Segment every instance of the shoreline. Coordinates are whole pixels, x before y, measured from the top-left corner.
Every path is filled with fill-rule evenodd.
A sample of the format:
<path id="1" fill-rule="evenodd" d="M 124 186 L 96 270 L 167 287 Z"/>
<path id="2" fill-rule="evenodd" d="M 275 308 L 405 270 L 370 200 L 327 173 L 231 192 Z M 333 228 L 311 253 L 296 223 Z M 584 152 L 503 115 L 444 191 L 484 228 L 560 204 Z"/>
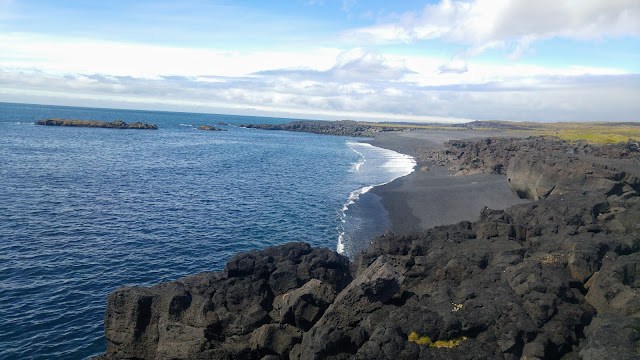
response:
<path id="1" fill-rule="evenodd" d="M 484 132 L 480 134 L 476 131 L 458 130 L 430 130 L 395 133 L 382 133 L 372 139 L 364 139 L 359 141 L 411 156 L 417 161 L 413 172 L 384 184 L 375 185 L 369 192 L 380 197 L 382 206 L 386 210 L 390 223 L 389 230 L 397 236 L 426 230 L 437 226 L 454 224 L 463 221 L 476 221 L 485 207 L 495 210 L 503 210 L 511 206 L 529 202 L 515 196 L 509 188 L 506 176 L 478 174 L 461 176 L 453 176 L 453 172 L 443 166 L 435 166 L 430 163 L 420 162 L 416 156 L 418 148 L 443 149 L 444 141 L 485 137 L 514 136 L 500 131 Z M 428 171 L 421 170 L 426 166 Z"/>
<path id="2" fill-rule="evenodd" d="M 415 171 L 417 163 L 415 157 L 392 150 L 359 141 L 355 142 L 347 141 L 347 146 L 360 156 L 360 160 L 354 166 L 354 172 L 360 176 L 367 178 L 372 182 L 362 182 L 361 186 L 351 192 L 341 210 L 342 216 L 342 225 L 340 229 L 336 251 L 352 259 L 359 253 L 366 250 L 372 237 L 379 236 L 386 232 L 389 228 L 390 218 L 379 197 L 370 190 L 388 184 Z M 374 166 L 369 165 L 371 161 Z"/>
<path id="3" fill-rule="evenodd" d="M 404 212 L 422 220 L 426 219 L 423 209 L 435 206 L 414 191 L 420 187 L 442 196 L 437 211 L 447 222 L 454 221 L 446 209 L 472 208 L 471 204 L 484 198 L 480 189 L 468 185 L 482 185 L 493 192 L 495 179 L 502 178 L 518 193 L 533 201 L 501 210 L 484 209 L 476 222 L 465 221 L 404 235 L 386 234 L 377 238 L 352 261 L 326 248 L 313 248 L 305 243 L 291 243 L 234 255 L 221 272 L 201 273 L 150 287 L 120 287 L 108 296 L 105 320 L 107 353 L 95 359 L 138 358 L 247 358 L 263 359 L 432 358 L 470 359 L 474 358 L 535 359 L 557 358 L 595 360 L 613 352 L 620 359 L 638 358 L 638 302 L 640 298 L 637 265 L 640 261 L 640 224 L 640 152 L 636 143 L 594 147 L 539 138 L 517 139 L 490 139 L 447 143 L 447 151 L 440 154 L 460 173 L 476 175 L 454 176 L 443 166 L 401 177 L 379 188 L 392 191 L 399 210 L 388 207 L 398 217 Z M 425 150 L 398 143 L 401 136 L 384 136 L 373 141 L 409 151 Z M 436 145 L 447 135 L 441 133 L 429 139 Z M 411 134 L 412 142 L 419 143 L 420 134 Z M 411 183 L 412 175 L 424 177 Z"/>

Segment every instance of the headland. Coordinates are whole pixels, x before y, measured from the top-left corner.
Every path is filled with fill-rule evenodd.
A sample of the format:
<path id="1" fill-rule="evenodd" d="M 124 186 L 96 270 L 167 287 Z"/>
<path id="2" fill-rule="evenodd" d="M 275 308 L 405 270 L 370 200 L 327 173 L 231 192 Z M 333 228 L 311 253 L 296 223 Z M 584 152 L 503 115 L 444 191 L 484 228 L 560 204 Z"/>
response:
<path id="1" fill-rule="evenodd" d="M 405 129 L 400 132 L 378 134 L 371 143 L 416 156 L 420 168 L 412 174 L 376 189 L 390 214 L 394 231 L 372 239 L 371 245 L 352 261 L 332 251 L 297 242 L 239 254 L 230 259 L 222 272 L 203 273 L 149 287 L 122 287 L 109 294 L 105 318 L 107 353 L 98 358 L 221 359 L 529 359 L 637 359 L 640 355 L 640 151 L 636 140 L 605 145 L 545 137 L 526 129 L 510 134 L 501 129 L 467 133 L 463 131 L 452 135 L 428 129 Z M 455 210 L 474 212 L 474 201 L 496 205 L 482 208 L 471 221 L 454 217 Z M 432 223 L 426 222 L 440 212 L 444 215 Z M 441 208 L 448 201 L 450 210 Z"/>

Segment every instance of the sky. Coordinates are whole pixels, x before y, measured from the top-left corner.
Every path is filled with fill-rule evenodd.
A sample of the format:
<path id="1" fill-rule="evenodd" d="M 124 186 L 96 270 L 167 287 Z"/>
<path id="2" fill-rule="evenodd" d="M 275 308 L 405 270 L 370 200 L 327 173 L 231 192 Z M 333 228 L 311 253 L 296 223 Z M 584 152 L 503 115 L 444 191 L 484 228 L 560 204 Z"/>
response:
<path id="1" fill-rule="evenodd" d="M 216 113 L 297 118 L 427 122 L 457 122 L 481 120 L 540 121 L 640 121 L 640 0 L 458 0 L 404 1 L 355 0 L 227 1 L 183 0 L 64 0 L 0 0 L 0 101 L 79 106 Z"/>

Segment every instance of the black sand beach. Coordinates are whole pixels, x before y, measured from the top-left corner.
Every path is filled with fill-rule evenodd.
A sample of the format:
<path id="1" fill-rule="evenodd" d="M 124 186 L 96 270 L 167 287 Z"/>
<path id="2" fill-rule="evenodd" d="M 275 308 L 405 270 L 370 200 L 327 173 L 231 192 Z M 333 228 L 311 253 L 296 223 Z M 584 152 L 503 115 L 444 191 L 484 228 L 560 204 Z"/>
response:
<path id="1" fill-rule="evenodd" d="M 389 214 L 391 231 L 396 235 L 425 230 L 436 226 L 452 224 L 465 220 L 476 221 L 485 206 L 497 210 L 528 201 L 517 198 L 509 189 L 506 176 L 477 174 L 464 176 L 453 176 L 453 172 L 444 167 L 419 162 L 413 173 L 371 190 L 375 194 L 381 197 L 382 204 Z M 417 148 L 443 148 L 443 143 L 450 140 L 476 138 L 480 135 L 493 137 L 514 135 L 498 131 L 484 131 L 480 134 L 476 131 L 460 130 L 427 130 L 419 131 L 380 134 L 368 142 L 376 146 L 415 156 Z M 428 171 L 422 170 L 424 166 L 428 166 Z"/>

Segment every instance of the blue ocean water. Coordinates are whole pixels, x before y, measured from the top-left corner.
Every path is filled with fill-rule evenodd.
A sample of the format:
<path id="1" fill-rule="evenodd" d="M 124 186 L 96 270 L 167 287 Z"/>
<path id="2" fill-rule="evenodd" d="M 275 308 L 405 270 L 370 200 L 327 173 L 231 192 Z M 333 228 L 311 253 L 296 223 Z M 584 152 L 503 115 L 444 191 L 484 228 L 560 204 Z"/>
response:
<path id="1" fill-rule="evenodd" d="M 106 351 L 102 322 L 107 294 L 122 285 L 149 285 L 204 271 L 219 271 L 234 253 L 295 241 L 336 249 L 350 256 L 367 244 L 372 232 L 383 231 L 388 221 L 379 203 L 358 204 L 358 196 L 374 186 L 407 174 L 413 167 L 411 158 L 348 138 L 300 133 L 258 130 L 222 125 L 226 132 L 197 131 L 192 125 L 227 123 L 286 123 L 289 119 L 66 107 L 0 103 L 0 359 L 81 359 Z M 32 122 L 49 117 L 152 123 L 159 125 L 158 131 L 36 126 Z"/>

